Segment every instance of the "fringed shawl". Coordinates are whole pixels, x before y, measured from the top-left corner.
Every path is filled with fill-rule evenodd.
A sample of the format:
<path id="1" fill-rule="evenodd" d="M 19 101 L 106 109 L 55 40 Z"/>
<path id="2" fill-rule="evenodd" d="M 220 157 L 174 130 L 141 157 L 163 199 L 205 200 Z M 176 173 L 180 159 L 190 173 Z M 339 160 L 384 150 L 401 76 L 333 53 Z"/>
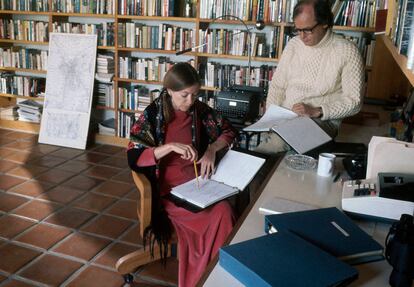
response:
<path id="1" fill-rule="evenodd" d="M 151 221 L 150 225 L 145 228 L 143 242 L 145 247 L 149 241 L 150 251 L 153 256 L 154 243 L 158 243 L 160 250 L 160 254 L 161 258 L 166 258 L 168 252 L 167 246 L 172 234 L 172 226 L 167 214 L 162 205 L 158 181 L 158 165 L 147 167 L 138 167 L 137 163 L 140 156 L 145 149 L 151 147 L 155 147 L 163 145 L 165 140 L 166 123 L 164 117 L 164 108 L 162 99 L 167 95 L 167 91 L 163 90 L 160 96 L 149 105 L 134 124 L 131 130 L 129 143 L 127 152 L 129 165 L 132 170 L 145 174 L 151 183 L 152 191 L 152 200 Z M 189 112 L 193 117 L 192 132 L 193 144 L 197 150 L 200 158 L 203 155 L 208 145 L 216 141 L 219 136 L 224 132 L 229 133 L 235 138 L 237 133 L 230 124 L 212 109 L 205 104 L 196 100 Z M 201 123 L 201 128 L 198 124 Z"/>

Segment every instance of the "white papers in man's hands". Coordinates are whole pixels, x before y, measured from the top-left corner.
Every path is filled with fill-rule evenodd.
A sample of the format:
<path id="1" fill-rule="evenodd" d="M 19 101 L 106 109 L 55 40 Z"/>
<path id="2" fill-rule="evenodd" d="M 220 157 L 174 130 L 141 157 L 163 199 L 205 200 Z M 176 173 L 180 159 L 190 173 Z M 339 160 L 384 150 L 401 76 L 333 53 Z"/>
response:
<path id="1" fill-rule="evenodd" d="M 293 120 L 287 120 L 279 121 L 277 124 L 273 125 L 272 130 L 275 132 L 298 153 L 301 154 L 311 151 L 311 150 L 331 141 L 332 139 L 318 124 L 308 117 L 298 117 Z"/>
<path id="2" fill-rule="evenodd" d="M 298 117 L 298 115 L 292 111 L 276 105 L 270 105 L 263 116 L 260 119 L 260 120 L 253 124 L 243 129 L 245 131 L 258 131 L 256 132 L 265 131 L 270 131 L 270 129 L 274 126 L 276 122 L 281 121 L 279 120 L 292 119 Z"/>
<path id="3" fill-rule="evenodd" d="M 212 204 L 230 196 L 234 194 L 238 193 L 238 189 L 234 187 L 229 186 L 223 183 L 212 180 L 207 179 L 203 179 L 199 176 L 199 187 L 198 189 L 196 178 L 190 181 L 176 187 L 171 190 L 171 193 L 176 196 L 202 208 L 204 208 Z"/>

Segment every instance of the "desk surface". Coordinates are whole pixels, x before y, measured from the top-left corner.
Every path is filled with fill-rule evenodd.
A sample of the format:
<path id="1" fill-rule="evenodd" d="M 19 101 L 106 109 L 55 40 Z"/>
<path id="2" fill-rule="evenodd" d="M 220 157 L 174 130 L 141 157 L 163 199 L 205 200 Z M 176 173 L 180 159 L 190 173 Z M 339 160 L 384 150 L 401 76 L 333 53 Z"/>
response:
<path id="1" fill-rule="evenodd" d="M 342 185 L 340 181 L 333 183 L 331 178 L 324 178 L 316 175 L 316 170 L 302 171 L 298 171 L 288 168 L 283 159 L 271 177 L 260 195 L 255 202 L 250 203 L 253 205 L 250 211 L 231 240 L 230 244 L 236 243 L 264 235 L 264 216 L 257 211 L 263 203 L 275 197 L 282 198 L 319 207 L 341 207 L 341 197 Z M 385 260 L 377 262 L 353 266 L 359 270 L 359 279 L 350 286 L 388 286 L 388 280 L 391 270 L 391 268 Z M 208 287 L 225 286 L 230 287 L 243 285 L 233 277 L 217 263 L 216 263 L 203 285 Z M 380 244 L 384 245 L 385 238 L 389 230 L 389 224 L 377 223 L 369 221 L 358 221 L 358 223 L 366 232 L 374 237 Z M 337 160 L 337 168 L 340 169 L 340 160 Z"/>

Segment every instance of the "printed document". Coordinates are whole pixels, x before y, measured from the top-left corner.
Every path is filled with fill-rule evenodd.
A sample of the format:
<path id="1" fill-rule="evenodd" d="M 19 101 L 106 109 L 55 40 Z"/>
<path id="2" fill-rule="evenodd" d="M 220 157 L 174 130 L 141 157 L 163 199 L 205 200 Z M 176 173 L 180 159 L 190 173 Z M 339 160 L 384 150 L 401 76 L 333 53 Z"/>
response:
<path id="1" fill-rule="evenodd" d="M 245 131 L 273 131 L 279 135 L 282 139 L 298 153 L 301 154 L 311 151 L 311 150 L 331 141 L 332 139 L 315 121 L 308 117 L 303 116 L 299 116 L 295 113 L 279 106 L 271 105 L 261 119 L 255 123 L 243 129 Z"/>

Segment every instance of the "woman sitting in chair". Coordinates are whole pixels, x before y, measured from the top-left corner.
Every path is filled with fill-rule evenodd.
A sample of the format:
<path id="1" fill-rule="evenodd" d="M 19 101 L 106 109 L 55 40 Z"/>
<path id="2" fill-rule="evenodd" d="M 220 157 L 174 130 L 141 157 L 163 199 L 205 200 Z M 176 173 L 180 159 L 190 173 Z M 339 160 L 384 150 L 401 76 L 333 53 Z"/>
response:
<path id="1" fill-rule="evenodd" d="M 195 178 L 194 161 L 196 161 L 200 176 L 209 177 L 214 171 L 216 152 L 231 145 L 237 134 L 230 124 L 207 105 L 197 100 L 201 82 L 197 72 L 189 63 L 177 63 L 166 73 L 164 80 L 164 88 L 158 98 L 146 108 L 132 128 L 128 150 L 128 159 L 131 169 L 145 174 L 150 180 L 153 192 L 152 197 L 152 210 L 151 225 L 147 228 L 144 242 L 149 240 L 152 247 L 155 241 L 161 247 L 166 245 L 170 239 L 173 227 L 178 237 L 179 281 L 179 287 L 194 286 L 200 278 L 206 266 L 222 245 L 233 228 L 234 220 L 233 211 L 227 201 L 222 201 L 198 213 L 193 213 L 176 205 L 163 197 L 170 193 L 172 187 L 179 185 Z M 162 256 L 167 256 L 164 249 Z"/>

